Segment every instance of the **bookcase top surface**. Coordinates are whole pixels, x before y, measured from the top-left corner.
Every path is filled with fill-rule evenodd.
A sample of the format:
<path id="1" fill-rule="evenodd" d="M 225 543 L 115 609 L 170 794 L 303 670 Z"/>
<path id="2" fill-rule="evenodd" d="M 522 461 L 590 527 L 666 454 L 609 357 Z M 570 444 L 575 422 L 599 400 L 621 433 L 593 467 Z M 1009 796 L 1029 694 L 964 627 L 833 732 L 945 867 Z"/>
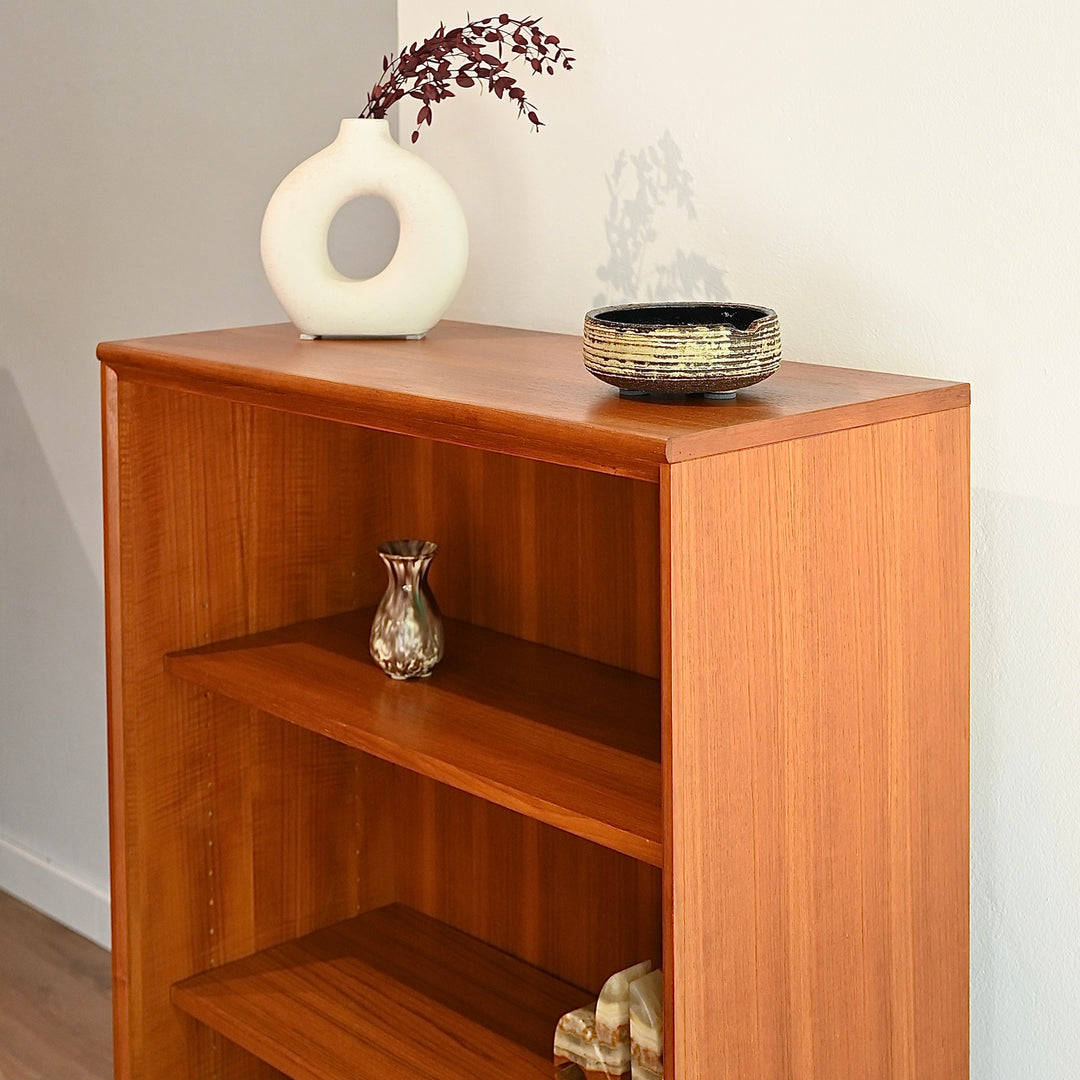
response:
<path id="1" fill-rule="evenodd" d="M 580 337 L 458 322 L 443 321 L 422 340 L 301 340 L 292 324 L 246 327 L 101 343 L 97 356 L 122 377 L 349 423 L 657 482 L 663 464 L 968 405 L 970 398 L 967 384 L 788 361 L 768 380 L 739 392 L 736 400 L 667 403 L 620 398 L 616 390 L 596 380 L 583 367 Z"/>

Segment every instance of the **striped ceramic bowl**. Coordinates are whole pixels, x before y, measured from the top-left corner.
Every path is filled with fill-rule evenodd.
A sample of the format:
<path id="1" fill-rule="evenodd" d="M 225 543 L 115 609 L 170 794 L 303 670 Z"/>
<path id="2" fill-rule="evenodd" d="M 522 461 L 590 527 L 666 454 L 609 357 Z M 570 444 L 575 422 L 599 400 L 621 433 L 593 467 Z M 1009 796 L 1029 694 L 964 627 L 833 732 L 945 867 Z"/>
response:
<path id="1" fill-rule="evenodd" d="M 723 394 L 749 386 L 772 376 L 781 362 L 780 329 L 776 313 L 768 308 L 732 303 L 679 302 L 675 303 L 627 305 L 594 309 L 585 315 L 583 339 L 584 366 L 596 377 L 623 390 L 652 394 Z"/>

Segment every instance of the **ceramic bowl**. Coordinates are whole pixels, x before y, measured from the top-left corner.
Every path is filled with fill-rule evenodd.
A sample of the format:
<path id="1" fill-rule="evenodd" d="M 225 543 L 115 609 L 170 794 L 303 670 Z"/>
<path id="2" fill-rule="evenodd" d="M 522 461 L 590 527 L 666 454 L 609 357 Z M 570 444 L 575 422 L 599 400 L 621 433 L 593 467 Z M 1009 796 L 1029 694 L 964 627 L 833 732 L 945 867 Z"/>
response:
<path id="1" fill-rule="evenodd" d="M 626 305 L 594 309 L 585 315 L 583 342 L 584 365 L 594 376 L 624 391 L 654 395 L 727 394 L 766 379 L 776 371 L 782 359 L 778 317 L 771 309 L 746 304 L 682 302 L 676 303 Z"/>

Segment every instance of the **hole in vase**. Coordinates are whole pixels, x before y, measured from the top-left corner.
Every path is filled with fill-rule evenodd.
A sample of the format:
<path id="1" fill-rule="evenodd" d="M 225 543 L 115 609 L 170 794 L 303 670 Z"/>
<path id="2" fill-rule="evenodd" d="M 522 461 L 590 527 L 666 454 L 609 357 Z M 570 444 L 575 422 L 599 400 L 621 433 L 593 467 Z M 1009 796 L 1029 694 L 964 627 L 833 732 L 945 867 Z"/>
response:
<path id="1" fill-rule="evenodd" d="M 374 277 L 388 265 L 394 254 L 399 240 L 399 224 L 397 214 L 387 201 L 377 196 L 362 196 L 345 203 L 333 218 L 327 235 L 327 245 L 330 261 L 339 273 L 349 278 L 360 280 Z"/>

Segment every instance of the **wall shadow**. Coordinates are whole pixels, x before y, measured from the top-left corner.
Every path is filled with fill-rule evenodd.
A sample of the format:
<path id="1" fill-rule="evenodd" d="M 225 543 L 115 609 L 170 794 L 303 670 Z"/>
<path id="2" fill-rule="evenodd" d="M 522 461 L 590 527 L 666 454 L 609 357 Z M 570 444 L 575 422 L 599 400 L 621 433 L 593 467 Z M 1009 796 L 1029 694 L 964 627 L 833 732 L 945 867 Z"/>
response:
<path id="1" fill-rule="evenodd" d="M 103 601 L 99 580 L 74 527 L 10 371 L 0 368 L 0 838 L 8 839 L 98 890 L 107 890 L 108 876 Z"/>
<path id="2" fill-rule="evenodd" d="M 605 233 L 609 249 L 608 260 L 597 268 L 596 275 L 604 286 L 594 299 L 595 306 L 666 300 L 729 300 L 723 269 L 713 264 L 705 254 L 683 244 L 685 237 L 693 238 L 693 223 L 697 217 L 694 201 L 693 178 L 683 164 L 682 152 L 668 130 L 656 142 L 633 152 L 623 149 L 617 156 L 610 172 L 605 176 L 610 200 L 605 218 Z"/>

